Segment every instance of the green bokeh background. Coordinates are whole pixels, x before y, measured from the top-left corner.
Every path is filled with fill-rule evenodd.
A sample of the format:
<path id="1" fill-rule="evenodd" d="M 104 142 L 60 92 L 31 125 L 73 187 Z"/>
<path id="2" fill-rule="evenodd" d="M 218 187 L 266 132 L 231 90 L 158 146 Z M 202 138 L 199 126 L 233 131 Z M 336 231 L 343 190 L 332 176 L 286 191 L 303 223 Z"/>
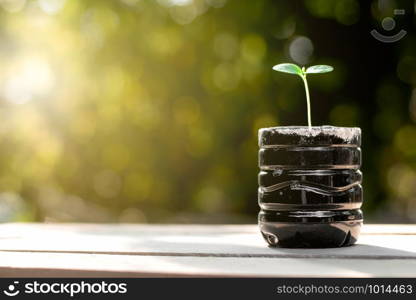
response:
<path id="1" fill-rule="evenodd" d="M 313 125 L 360 126 L 363 131 L 363 163 L 366 221 L 371 222 L 416 222 L 416 67 L 415 1 L 396 1 L 317 0 L 295 1 L 257 0 L 107 0 L 0 0 L 0 221 L 23 221 L 225 223 L 256 222 L 257 208 L 257 129 L 268 126 L 306 125 L 306 107 L 301 79 L 271 71 L 272 65 L 283 62 L 306 64 L 329 64 L 335 66 L 335 72 L 310 77 Z M 392 44 L 380 43 L 369 34 L 373 28 L 389 36 L 403 28 L 408 32 L 404 39 Z M 394 8 L 406 9 L 406 15 L 395 17 L 396 27 L 389 33 L 380 26 L 384 17 L 393 17 Z"/>

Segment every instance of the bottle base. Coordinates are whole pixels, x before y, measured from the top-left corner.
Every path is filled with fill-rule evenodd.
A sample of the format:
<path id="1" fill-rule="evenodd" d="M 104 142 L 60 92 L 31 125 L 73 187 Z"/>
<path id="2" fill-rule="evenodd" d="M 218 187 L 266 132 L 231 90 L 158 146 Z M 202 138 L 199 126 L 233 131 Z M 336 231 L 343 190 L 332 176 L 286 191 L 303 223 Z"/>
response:
<path id="1" fill-rule="evenodd" d="M 362 226 L 362 220 L 356 220 L 352 221 L 348 221 L 328 223 L 291 223 L 269 222 L 259 222 L 260 230 L 264 238 L 269 245 L 273 247 L 296 248 L 329 248 L 350 246 L 356 243 Z"/>

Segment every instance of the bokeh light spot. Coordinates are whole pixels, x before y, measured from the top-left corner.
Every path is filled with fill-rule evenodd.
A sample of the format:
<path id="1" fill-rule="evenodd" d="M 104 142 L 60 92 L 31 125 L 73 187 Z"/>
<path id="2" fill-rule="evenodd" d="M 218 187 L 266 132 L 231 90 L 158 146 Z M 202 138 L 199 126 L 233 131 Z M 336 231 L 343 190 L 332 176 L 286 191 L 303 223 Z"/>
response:
<path id="1" fill-rule="evenodd" d="M 198 15 L 198 11 L 196 6 L 194 5 L 184 5 L 178 6 L 176 5 L 169 8 L 170 15 L 173 20 L 177 23 L 181 25 L 185 25 L 191 23 Z"/>
<path id="2" fill-rule="evenodd" d="M 239 82 L 241 76 L 241 72 L 239 68 L 235 65 L 230 63 L 221 63 L 214 69 L 213 74 L 213 81 L 215 85 L 215 86 L 221 90 L 227 91 L 232 90 L 236 88 Z"/>
<path id="3" fill-rule="evenodd" d="M 249 62 L 253 63 L 257 63 L 261 61 L 265 56 L 267 51 L 267 46 L 264 40 L 261 36 L 255 34 L 251 34 L 244 37 L 241 43 L 241 52 L 243 59 L 244 59 Z"/>
<path id="4" fill-rule="evenodd" d="M 50 14 L 55 14 L 57 13 L 64 7 L 66 0 L 38 0 L 39 5 L 40 7 L 45 13 Z"/>
<path id="5" fill-rule="evenodd" d="M 239 45 L 238 44 L 238 40 L 235 35 L 232 34 L 227 32 L 223 32 L 215 36 L 214 42 L 213 44 L 214 48 L 214 52 L 221 58 L 225 60 L 228 60 L 233 58 L 236 54 L 238 50 Z"/>
<path id="6" fill-rule="evenodd" d="M 314 48 L 312 42 L 309 38 L 302 36 L 298 36 L 292 40 L 289 46 L 289 54 L 292 59 L 297 63 L 303 65 L 305 65 L 309 62 L 311 57 L 313 53 Z"/>
<path id="7" fill-rule="evenodd" d="M 395 136 L 395 146 L 404 154 L 410 156 L 416 156 L 416 126 L 406 125 L 408 126 L 404 126 L 399 129 Z"/>
<path id="8" fill-rule="evenodd" d="M 3 92 L 6 100 L 12 103 L 18 104 L 22 104 L 38 97 L 44 96 L 51 91 L 54 81 L 54 77 L 49 65 L 45 60 L 37 58 L 26 58 L 13 65 L 6 78 Z"/>
<path id="9" fill-rule="evenodd" d="M 157 0 L 161 5 L 170 7 L 171 6 L 184 6 L 189 5 L 193 3 L 193 0 Z"/>
<path id="10" fill-rule="evenodd" d="M 196 204 L 200 210 L 210 213 L 218 212 L 223 210 L 223 206 L 222 204 L 224 200 L 224 194 L 222 190 L 217 187 L 213 186 L 207 186 L 198 191 L 196 195 Z"/>
<path id="11" fill-rule="evenodd" d="M 396 196 L 402 198 L 401 201 L 408 202 L 413 202 L 416 198 L 416 184 L 415 186 L 416 178 L 416 174 L 415 170 L 404 164 L 398 163 L 395 164 L 389 169 L 387 178 L 390 189 L 394 192 Z"/>

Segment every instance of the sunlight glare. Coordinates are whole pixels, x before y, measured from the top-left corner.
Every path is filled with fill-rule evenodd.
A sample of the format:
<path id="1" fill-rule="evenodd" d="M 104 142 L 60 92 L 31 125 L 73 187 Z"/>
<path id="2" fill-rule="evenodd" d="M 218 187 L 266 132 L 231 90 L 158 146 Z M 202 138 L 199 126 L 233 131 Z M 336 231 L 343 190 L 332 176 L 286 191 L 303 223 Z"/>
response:
<path id="1" fill-rule="evenodd" d="M 22 61 L 12 68 L 6 80 L 4 88 L 4 96 L 7 101 L 17 104 L 23 104 L 37 97 L 43 96 L 51 90 L 54 80 L 52 72 L 47 62 L 38 58 L 30 58 Z"/>

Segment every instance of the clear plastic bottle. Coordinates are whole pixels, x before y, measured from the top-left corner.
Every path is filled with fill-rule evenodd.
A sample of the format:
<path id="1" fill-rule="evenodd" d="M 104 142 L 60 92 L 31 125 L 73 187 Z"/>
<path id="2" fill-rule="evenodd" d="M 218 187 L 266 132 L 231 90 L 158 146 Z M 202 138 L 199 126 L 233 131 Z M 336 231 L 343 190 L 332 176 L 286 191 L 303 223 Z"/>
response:
<path id="1" fill-rule="evenodd" d="M 312 248 L 348 246 L 354 244 L 358 238 L 363 220 L 363 216 L 360 208 L 363 200 L 361 183 L 362 175 L 359 169 L 361 165 L 361 128 L 334 127 L 330 126 L 308 127 L 280 127 L 264 128 L 259 130 L 259 165 L 260 169 L 258 199 L 261 210 L 258 217 L 261 233 L 270 246 L 293 247 L 308 247 Z"/>

